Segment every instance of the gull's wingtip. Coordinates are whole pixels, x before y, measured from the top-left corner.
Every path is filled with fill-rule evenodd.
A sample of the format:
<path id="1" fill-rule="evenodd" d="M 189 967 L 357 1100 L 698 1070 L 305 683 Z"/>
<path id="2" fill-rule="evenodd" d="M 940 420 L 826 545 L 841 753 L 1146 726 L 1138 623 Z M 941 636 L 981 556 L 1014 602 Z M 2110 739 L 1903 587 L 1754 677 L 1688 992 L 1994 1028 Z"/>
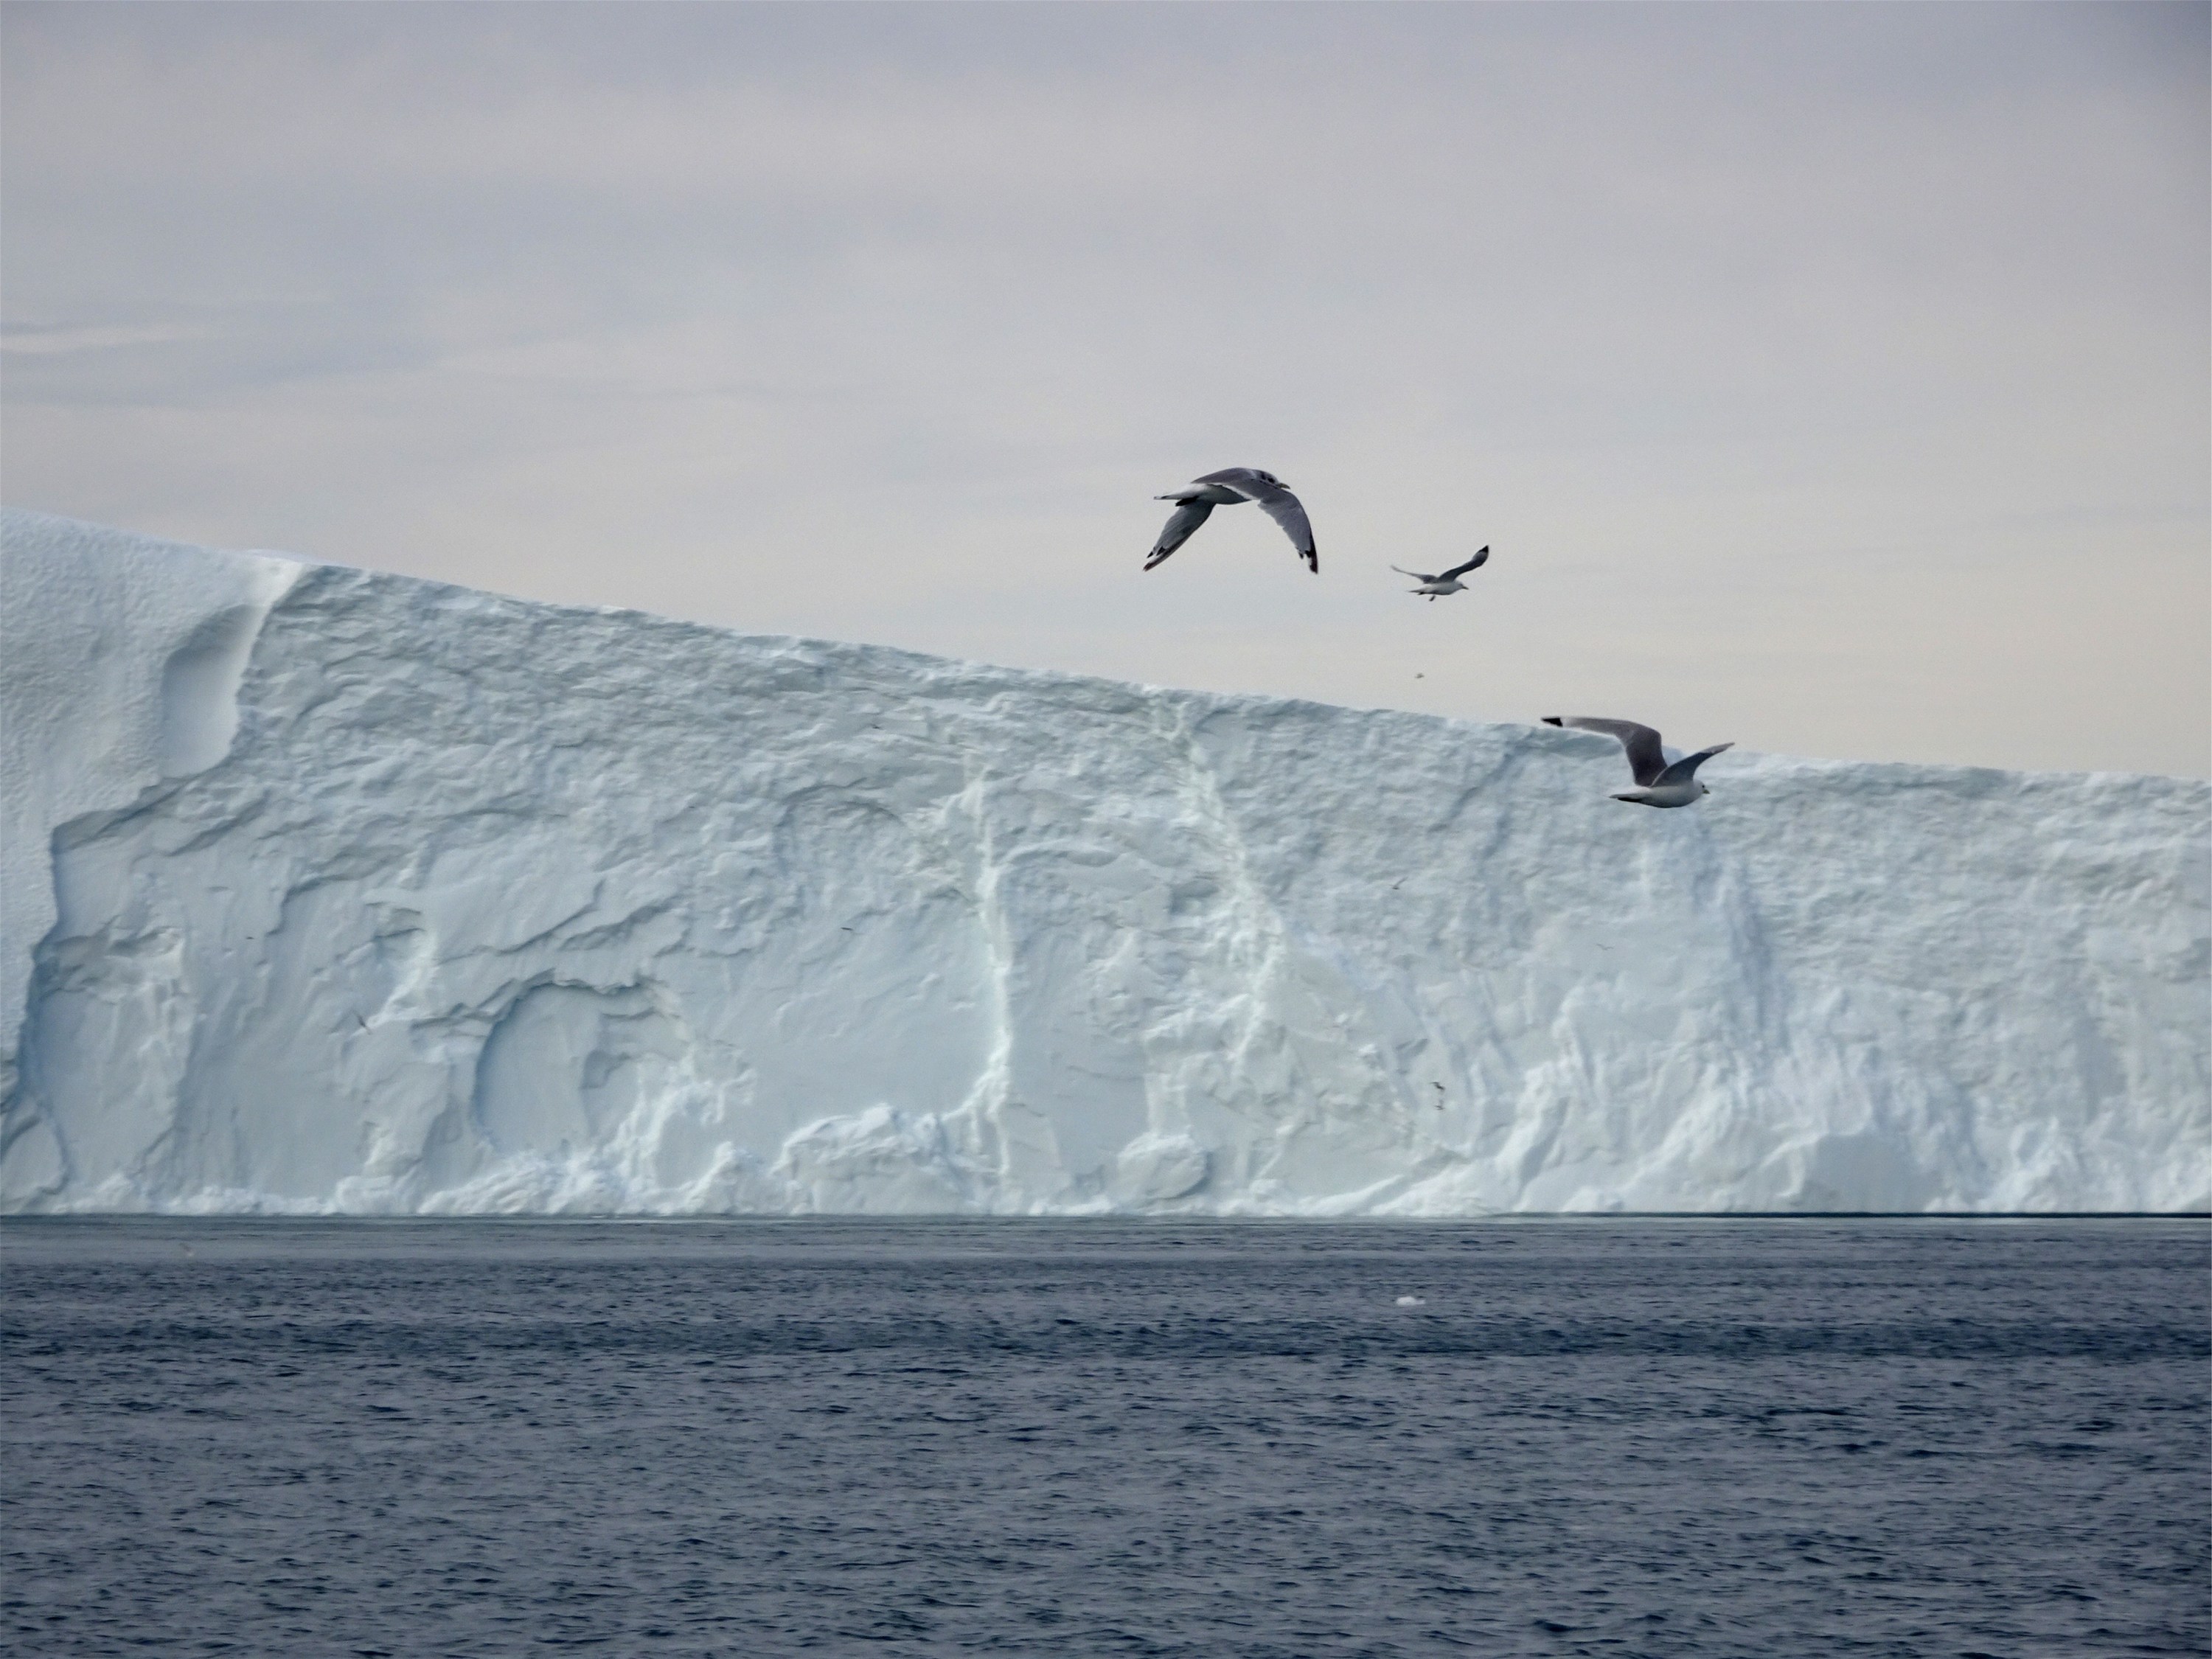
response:
<path id="1" fill-rule="evenodd" d="M 1563 717 L 1551 716 L 1540 717 L 1541 723 L 1556 727 L 1563 727 Z"/>

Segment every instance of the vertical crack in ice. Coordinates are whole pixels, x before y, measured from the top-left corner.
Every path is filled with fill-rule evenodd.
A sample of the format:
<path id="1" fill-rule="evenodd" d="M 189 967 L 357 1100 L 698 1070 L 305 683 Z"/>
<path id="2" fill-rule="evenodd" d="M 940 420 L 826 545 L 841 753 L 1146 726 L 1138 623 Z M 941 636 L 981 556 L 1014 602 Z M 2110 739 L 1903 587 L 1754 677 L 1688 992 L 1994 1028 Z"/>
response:
<path id="1" fill-rule="evenodd" d="M 974 914 L 986 955 L 982 987 L 987 1000 L 985 1054 L 972 1086 L 952 1115 L 970 1138 L 980 1164 L 996 1177 L 987 1190 L 986 1208 L 1019 1207 L 1018 1176 L 1005 1119 L 1010 1104 L 1015 1036 L 1012 1003 L 1013 949 L 1000 890 L 1005 870 L 999 858 L 989 808 L 988 775 L 970 759 L 965 787 L 946 806 L 939 819 L 949 829 L 957 824 L 971 859 L 969 875 Z"/>

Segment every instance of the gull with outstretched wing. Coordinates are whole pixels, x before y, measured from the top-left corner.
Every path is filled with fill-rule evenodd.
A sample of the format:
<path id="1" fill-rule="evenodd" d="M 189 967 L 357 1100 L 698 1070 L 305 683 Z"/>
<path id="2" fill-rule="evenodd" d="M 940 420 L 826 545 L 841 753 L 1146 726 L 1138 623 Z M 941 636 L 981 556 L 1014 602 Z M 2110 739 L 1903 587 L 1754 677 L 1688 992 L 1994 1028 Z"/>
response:
<path id="1" fill-rule="evenodd" d="M 1238 466 L 1206 474 L 1178 490 L 1154 498 L 1176 501 L 1176 507 L 1146 558 L 1144 568 L 1149 571 L 1173 554 L 1203 524 L 1215 507 L 1254 501 L 1285 532 L 1310 570 L 1318 574 L 1317 548 L 1305 511 L 1297 497 L 1269 472 Z"/>
<path id="2" fill-rule="evenodd" d="M 1694 776 L 1701 763 L 1734 745 L 1729 742 L 1716 745 L 1669 763 L 1666 761 L 1658 730 L 1632 721 L 1604 718 L 1547 716 L 1543 723 L 1559 727 L 1590 731 L 1617 738 L 1626 750 L 1637 789 L 1613 795 L 1613 799 L 1662 808 L 1684 807 L 1711 792 Z"/>
<path id="3" fill-rule="evenodd" d="M 1465 590 L 1466 585 L 1457 579 L 1486 562 L 1491 550 L 1486 545 L 1468 561 L 1444 572 L 1433 574 L 1414 572 L 1393 565 L 1389 567 L 1400 574 L 1414 577 L 1420 585 L 1409 592 L 1427 596 L 1431 603 L 1437 598 Z"/>

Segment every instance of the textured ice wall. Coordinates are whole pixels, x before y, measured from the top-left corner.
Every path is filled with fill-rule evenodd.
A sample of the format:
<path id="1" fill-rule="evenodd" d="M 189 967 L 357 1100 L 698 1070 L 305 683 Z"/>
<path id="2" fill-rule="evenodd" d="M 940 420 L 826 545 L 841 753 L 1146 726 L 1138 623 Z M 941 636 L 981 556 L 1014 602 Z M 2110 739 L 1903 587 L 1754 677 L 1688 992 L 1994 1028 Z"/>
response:
<path id="1" fill-rule="evenodd" d="M 185 777 L 222 759 L 237 727 L 236 690 L 262 618 L 302 567 L 292 562 L 157 542 L 43 515 L 7 513 L 0 538 L 0 1103 L 14 1092 L 17 1030 L 37 943 L 56 920 L 47 835 L 57 825 L 97 811 L 125 807 L 163 777 Z"/>
<path id="2" fill-rule="evenodd" d="M 0 1200 L 8 1208 L 350 1211 L 1085 1211 L 1459 1214 L 1498 1210 L 2174 1210 L 2212 1200 L 2206 787 L 2171 779 L 1810 763 L 1731 753 L 1708 766 L 1709 800 L 1667 814 L 1617 804 L 1620 750 L 1595 736 L 1015 672 L 860 646 L 739 636 L 630 613 L 558 609 L 386 575 L 185 550 L 10 514 L 7 535 L 8 1024 L 21 1017 L 20 1066 L 0 1120 Z"/>

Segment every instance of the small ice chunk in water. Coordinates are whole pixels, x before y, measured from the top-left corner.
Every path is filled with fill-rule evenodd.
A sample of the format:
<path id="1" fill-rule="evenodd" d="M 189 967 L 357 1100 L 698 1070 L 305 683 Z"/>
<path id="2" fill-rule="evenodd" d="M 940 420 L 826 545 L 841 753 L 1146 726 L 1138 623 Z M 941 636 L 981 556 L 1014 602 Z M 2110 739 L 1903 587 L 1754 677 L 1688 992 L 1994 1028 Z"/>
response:
<path id="1" fill-rule="evenodd" d="M 1425 1305 L 1425 1299 L 1415 1295 L 1407 1294 L 1397 1297 L 1395 1301 L 1395 1305 L 1401 1307 L 1416 1307 Z"/>

